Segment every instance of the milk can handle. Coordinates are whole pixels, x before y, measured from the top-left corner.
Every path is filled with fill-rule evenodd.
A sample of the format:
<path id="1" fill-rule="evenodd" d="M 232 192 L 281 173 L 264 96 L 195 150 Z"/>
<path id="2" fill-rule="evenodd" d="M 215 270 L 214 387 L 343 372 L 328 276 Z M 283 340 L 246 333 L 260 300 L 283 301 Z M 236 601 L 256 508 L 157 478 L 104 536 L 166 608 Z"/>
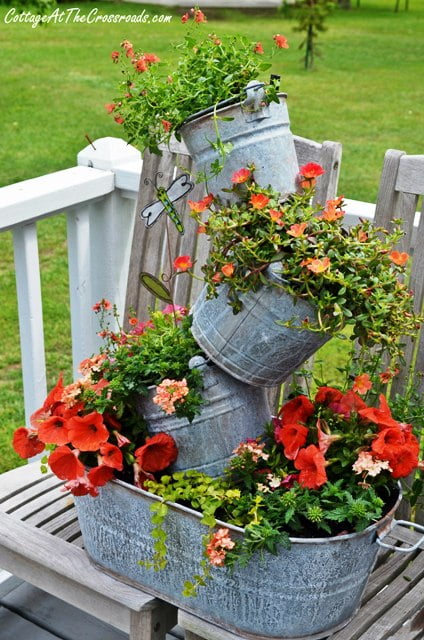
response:
<path id="1" fill-rule="evenodd" d="M 388 526 L 384 528 L 382 532 L 378 532 L 378 536 L 376 541 L 379 546 L 385 548 L 395 551 L 405 553 L 409 553 L 414 551 L 420 547 L 424 542 L 424 534 L 415 544 L 408 547 L 400 547 L 382 542 L 382 541 L 393 529 L 396 526 L 412 527 L 413 529 L 424 533 L 424 526 L 420 525 L 416 523 L 404 520 L 399 520 L 393 519 Z"/>

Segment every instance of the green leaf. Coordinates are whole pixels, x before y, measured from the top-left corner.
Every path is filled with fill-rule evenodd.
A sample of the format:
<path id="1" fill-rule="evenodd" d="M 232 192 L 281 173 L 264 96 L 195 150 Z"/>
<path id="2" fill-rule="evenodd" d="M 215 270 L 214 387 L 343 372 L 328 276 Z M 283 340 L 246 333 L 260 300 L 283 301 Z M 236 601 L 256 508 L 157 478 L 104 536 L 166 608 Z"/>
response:
<path id="1" fill-rule="evenodd" d="M 169 303 L 173 302 L 170 292 L 160 280 L 151 274 L 145 272 L 141 272 L 139 276 L 140 281 L 143 286 L 153 295 L 163 301 Z"/>

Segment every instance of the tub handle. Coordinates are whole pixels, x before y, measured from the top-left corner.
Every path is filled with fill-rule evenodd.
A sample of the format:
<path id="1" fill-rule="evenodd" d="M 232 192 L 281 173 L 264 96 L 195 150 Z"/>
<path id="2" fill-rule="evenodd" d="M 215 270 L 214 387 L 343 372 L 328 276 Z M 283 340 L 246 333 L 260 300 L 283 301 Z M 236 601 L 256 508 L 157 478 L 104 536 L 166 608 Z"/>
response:
<path id="1" fill-rule="evenodd" d="M 265 119 L 271 117 L 269 106 L 266 102 L 266 96 L 264 88 L 264 83 L 259 83 L 256 81 L 251 81 L 244 90 L 246 94 L 246 97 L 241 106 L 246 120 L 248 122 Z"/>
<path id="2" fill-rule="evenodd" d="M 378 536 L 376 541 L 379 546 L 385 548 L 395 551 L 405 553 L 409 553 L 414 551 L 420 547 L 424 542 L 424 535 L 413 545 L 406 547 L 400 547 L 382 542 L 382 541 L 396 526 L 411 527 L 415 530 L 424 533 L 424 526 L 416 523 L 404 520 L 399 520 L 393 519 L 388 526 L 387 526 L 380 532 L 378 532 Z"/>

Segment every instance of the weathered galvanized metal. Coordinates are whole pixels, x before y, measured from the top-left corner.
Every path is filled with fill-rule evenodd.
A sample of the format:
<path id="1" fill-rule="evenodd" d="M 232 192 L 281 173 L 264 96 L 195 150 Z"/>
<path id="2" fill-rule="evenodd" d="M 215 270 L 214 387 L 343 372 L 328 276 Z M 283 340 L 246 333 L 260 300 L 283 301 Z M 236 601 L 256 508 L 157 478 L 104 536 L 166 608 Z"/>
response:
<path id="1" fill-rule="evenodd" d="M 213 476 L 221 475 L 228 463 L 233 451 L 241 441 L 259 436 L 263 431 L 264 426 L 271 418 L 268 400 L 264 389 L 253 389 L 230 376 L 215 365 L 207 362 L 201 356 L 197 356 L 189 362 L 191 367 L 199 367 L 203 374 L 202 407 L 201 412 L 190 424 L 187 419 L 165 414 L 152 400 L 155 394 L 155 387 L 152 387 L 148 397 L 140 399 L 138 407 L 148 423 L 148 430 L 151 435 L 165 431 L 175 439 L 178 449 L 178 457 L 171 470 L 197 469 Z"/>
<path id="2" fill-rule="evenodd" d="M 292 538 L 291 550 L 280 548 L 277 556 L 256 554 L 245 568 L 237 567 L 231 572 L 224 568 L 212 568 L 212 578 L 195 598 L 187 598 L 181 595 L 184 582 L 201 571 L 199 562 L 202 557 L 202 536 L 209 531 L 200 521 L 201 514 L 179 505 L 170 504 L 165 526 L 168 536 L 168 565 L 164 570 L 155 572 L 139 565 L 138 561 L 152 559 L 154 541 L 151 536 L 150 507 L 159 498 L 120 481 L 114 481 L 100 488 L 100 495 L 94 499 L 89 496 L 75 498 L 85 548 L 92 560 L 102 568 L 126 581 L 140 586 L 148 592 L 221 627 L 255 640 L 282 638 L 309 640 L 322 638 L 342 628 L 356 613 L 379 547 L 376 542 L 377 530 L 391 519 L 397 505 L 379 522 L 361 532 L 328 538 Z M 243 530 L 225 523 L 218 524 L 229 528 L 232 536 L 243 535 Z"/>
<path id="3" fill-rule="evenodd" d="M 225 200 L 236 201 L 237 196 L 220 191 L 231 187 L 231 177 L 234 172 L 251 164 L 255 165 L 255 180 L 261 187 L 271 185 L 283 195 L 294 192 L 296 188 L 296 177 L 298 173 L 298 165 L 286 102 L 287 95 L 283 93 L 279 94 L 279 104 L 273 102 L 266 106 L 263 84 L 253 81 L 246 88 L 246 97 L 245 101 L 218 107 L 215 113 L 219 120 L 214 121 L 212 109 L 194 115 L 181 127 L 179 131 L 193 159 L 195 172 L 204 172 L 210 177 L 212 162 L 218 158 L 218 152 L 210 145 L 217 140 L 216 126 L 219 132 L 219 137 L 224 144 L 231 143 L 233 147 L 230 153 L 226 156 L 223 170 L 218 176 L 208 178 L 207 187 L 209 191 Z"/>
<path id="4" fill-rule="evenodd" d="M 278 265 L 272 265 L 267 271 L 267 278 L 277 286 L 262 286 L 255 292 L 250 291 L 240 296 L 243 303 L 242 311 L 235 315 L 228 303 L 228 289 L 226 285 L 219 287 L 218 298 L 206 299 L 206 288 L 203 289 L 192 310 L 193 318 L 192 333 L 201 348 L 218 366 L 231 375 L 250 385 L 263 386 L 274 386 L 282 382 L 329 339 L 328 335 L 310 331 L 287 328 L 277 324 L 277 321 L 287 321 L 292 318 L 316 320 L 316 313 L 312 306 L 306 301 L 287 294 L 283 287 L 284 282 L 278 273 Z"/>

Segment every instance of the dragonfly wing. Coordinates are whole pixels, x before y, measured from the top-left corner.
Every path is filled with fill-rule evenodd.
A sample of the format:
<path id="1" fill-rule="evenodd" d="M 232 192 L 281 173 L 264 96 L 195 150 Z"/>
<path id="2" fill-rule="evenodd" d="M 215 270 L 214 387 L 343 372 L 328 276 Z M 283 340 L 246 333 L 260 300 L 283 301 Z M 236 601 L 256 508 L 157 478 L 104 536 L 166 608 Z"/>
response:
<path id="1" fill-rule="evenodd" d="M 168 197 L 171 202 L 175 202 L 184 196 L 192 190 L 195 184 L 189 180 L 189 174 L 182 174 L 173 181 L 166 191 Z"/>
<path id="2" fill-rule="evenodd" d="M 165 209 L 164 204 L 160 201 L 156 201 L 149 204 L 140 212 L 141 218 L 145 220 L 146 227 L 150 227 L 154 224 Z"/>

